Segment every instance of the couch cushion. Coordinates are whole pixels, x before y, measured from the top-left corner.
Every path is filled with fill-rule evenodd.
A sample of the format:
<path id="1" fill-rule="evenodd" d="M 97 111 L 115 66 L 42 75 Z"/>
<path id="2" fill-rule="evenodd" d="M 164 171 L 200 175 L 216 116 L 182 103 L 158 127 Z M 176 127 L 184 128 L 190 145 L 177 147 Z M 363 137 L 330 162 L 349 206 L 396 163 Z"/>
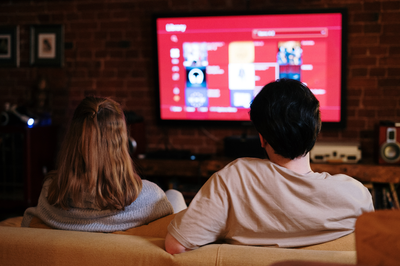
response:
<path id="1" fill-rule="evenodd" d="M 218 252 L 217 265 L 222 266 L 239 266 L 270 265 L 278 262 L 290 260 L 310 261 L 321 262 L 329 262 L 353 264 L 356 264 L 356 251 L 336 251 L 314 250 L 305 250 L 285 248 L 257 247 L 222 244 Z"/>
<path id="2" fill-rule="evenodd" d="M 54 266 L 63 265 L 83 265 L 88 266 L 93 265 L 97 266 L 106 265 L 141 265 L 145 266 L 172 265 L 173 261 L 173 256 L 167 253 L 164 249 L 159 247 L 164 245 L 164 238 L 142 237 L 101 233 L 69 231 L 59 230 L 46 230 L 34 228 L 21 228 L 1 226 L 0 231 L 1 240 L 0 243 L 0 259 L 4 265 L 50 265 Z"/>
<path id="3" fill-rule="evenodd" d="M 172 214 L 156 220 L 148 224 L 133 228 L 123 231 L 117 231 L 113 233 L 116 234 L 133 235 L 140 236 L 147 236 L 165 238 L 165 237 L 167 233 L 167 228 L 170 222 L 175 216 L 175 214 Z"/>
<path id="4" fill-rule="evenodd" d="M 4 226 L 19 227 L 21 226 L 22 218 L 24 217 L 20 216 L 17 216 L 19 217 L 15 217 L 9 218 L 0 222 L 0 226 Z"/>
<path id="5" fill-rule="evenodd" d="M 286 261 L 282 262 L 274 263 L 274 264 L 270 266 L 354 266 L 354 264 L 347 264 L 337 263 L 323 262 L 319 262 L 301 261 Z M 358 265 L 356 266 L 364 266 L 362 265 L 356 264 Z"/>
<path id="6" fill-rule="evenodd" d="M 315 245 L 298 248 L 298 249 L 313 250 L 322 250 L 343 251 L 356 251 L 355 237 L 355 233 L 352 233 L 332 241 L 327 242 Z"/>

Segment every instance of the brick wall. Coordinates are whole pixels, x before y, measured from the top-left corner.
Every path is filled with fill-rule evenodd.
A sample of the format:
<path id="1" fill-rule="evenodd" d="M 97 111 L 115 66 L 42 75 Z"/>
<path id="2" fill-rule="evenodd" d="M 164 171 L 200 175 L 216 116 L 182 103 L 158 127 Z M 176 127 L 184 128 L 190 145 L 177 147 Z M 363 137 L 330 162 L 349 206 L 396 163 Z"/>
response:
<path id="1" fill-rule="evenodd" d="M 344 130 L 324 130 L 320 138 L 326 140 L 356 140 L 362 143 L 364 157 L 373 157 L 375 141 L 374 127 L 381 120 L 391 120 L 400 121 L 400 27 L 400 0 L 367 1 L 353 0 L 293 0 L 287 1 L 255 0 L 72 0 L 41 0 L 37 1 L 19 0 L 1 0 L 0 5 L 0 25 L 20 25 L 20 68 L 0 68 L 0 106 L 7 102 L 19 104 L 27 101 L 31 92 L 35 89 L 40 78 L 45 78 L 52 93 L 53 122 L 65 128 L 77 104 L 85 95 L 92 94 L 110 96 L 120 102 L 125 110 L 132 110 L 145 118 L 146 128 L 147 150 L 155 150 L 163 148 L 166 142 L 178 149 L 188 149 L 196 153 L 221 153 L 223 146 L 222 140 L 225 136 L 242 134 L 243 128 L 170 128 L 157 126 L 155 122 L 155 102 L 153 65 L 150 26 L 150 16 L 153 12 L 209 10 L 243 10 L 298 9 L 344 7 L 349 10 L 348 77 L 348 127 Z M 63 24 L 65 28 L 65 66 L 61 68 L 33 67 L 29 66 L 29 29 L 31 24 Z"/>

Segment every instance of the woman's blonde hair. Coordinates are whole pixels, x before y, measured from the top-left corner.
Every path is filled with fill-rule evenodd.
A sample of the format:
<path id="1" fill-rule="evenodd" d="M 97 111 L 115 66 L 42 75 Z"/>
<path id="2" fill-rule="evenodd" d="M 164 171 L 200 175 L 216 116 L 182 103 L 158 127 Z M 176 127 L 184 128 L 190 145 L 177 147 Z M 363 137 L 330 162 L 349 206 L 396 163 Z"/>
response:
<path id="1" fill-rule="evenodd" d="M 48 202 L 52 205 L 65 209 L 75 206 L 82 200 L 82 194 L 87 193 L 94 195 L 96 205 L 101 209 L 122 210 L 137 198 L 142 188 L 142 182 L 139 176 L 135 173 L 133 162 L 129 154 L 128 143 L 128 136 L 124 114 L 119 104 L 111 99 L 95 97 L 86 97 L 75 110 L 71 124 L 61 148 L 58 159 L 56 171 L 48 175 L 52 180 L 48 194 Z"/>

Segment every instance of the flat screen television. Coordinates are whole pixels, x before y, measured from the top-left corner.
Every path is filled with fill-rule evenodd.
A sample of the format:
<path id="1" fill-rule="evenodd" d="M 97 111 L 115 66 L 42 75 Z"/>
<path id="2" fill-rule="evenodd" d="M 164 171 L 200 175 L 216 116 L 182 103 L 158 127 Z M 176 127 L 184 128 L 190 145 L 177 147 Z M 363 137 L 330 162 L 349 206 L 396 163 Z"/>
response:
<path id="1" fill-rule="evenodd" d="M 158 14 L 153 15 L 153 31 L 155 44 L 156 86 L 158 122 L 163 125 L 251 125 L 248 112 L 252 100 L 265 84 L 280 78 L 289 78 L 299 80 L 307 85 L 320 101 L 321 117 L 324 128 L 344 128 L 346 124 L 346 57 L 347 13 L 345 9 L 326 9 L 322 10 L 265 12 L 250 13 Z"/>

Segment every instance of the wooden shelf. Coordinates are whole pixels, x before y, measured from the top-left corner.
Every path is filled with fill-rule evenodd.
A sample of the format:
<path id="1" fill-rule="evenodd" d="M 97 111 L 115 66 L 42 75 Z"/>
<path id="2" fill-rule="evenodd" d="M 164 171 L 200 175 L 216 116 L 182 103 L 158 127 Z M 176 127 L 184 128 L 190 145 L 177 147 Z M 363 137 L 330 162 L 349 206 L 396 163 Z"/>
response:
<path id="1" fill-rule="evenodd" d="M 214 158 L 216 159 L 200 160 L 183 160 L 161 159 L 141 159 L 136 161 L 139 169 L 139 173 L 144 176 L 184 177 L 189 178 L 209 178 L 212 174 L 221 169 L 234 159 L 229 158 Z M 332 164 L 312 163 L 311 168 L 316 172 L 327 172 L 331 174 L 346 174 L 363 182 L 397 183 L 400 183 L 400 166 L 394 165 L 380 165 L 371 163 L 351 164 Z"/>
<path id="2" fill-rule="evenodd" d="M 400 166 L 392 165 L 365 164 L 312 164 L 311 167 L 315 172 L 327 172 L 331 174 L 337 174 L 341 173 L 353 177 L 362 182 L 392 183 L 400 183 Z"/>

